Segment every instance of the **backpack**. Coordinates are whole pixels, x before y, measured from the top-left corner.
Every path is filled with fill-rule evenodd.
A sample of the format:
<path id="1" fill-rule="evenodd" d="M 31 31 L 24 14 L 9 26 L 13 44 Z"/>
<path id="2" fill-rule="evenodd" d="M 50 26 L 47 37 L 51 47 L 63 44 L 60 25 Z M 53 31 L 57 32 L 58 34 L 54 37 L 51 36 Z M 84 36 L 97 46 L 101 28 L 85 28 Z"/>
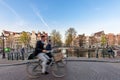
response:
<path id="1" fill-rule="evenodd" d="M 34 52 L 28 56 L 28 60 L 35 59 L 36 55 L 35 56 Z"/>

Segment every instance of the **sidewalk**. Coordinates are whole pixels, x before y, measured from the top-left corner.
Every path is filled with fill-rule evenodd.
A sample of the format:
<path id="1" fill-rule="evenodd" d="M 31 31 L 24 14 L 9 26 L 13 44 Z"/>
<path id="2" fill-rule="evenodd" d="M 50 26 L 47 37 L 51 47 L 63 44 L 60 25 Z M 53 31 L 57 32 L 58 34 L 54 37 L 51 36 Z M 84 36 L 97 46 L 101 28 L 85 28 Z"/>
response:
<path id="1" fill-rule="evenodd" d="M 0 67 L 8 66 L 12 66 L 15 65 L 13 66 L 18 65 L 26 64 L 26 60 L 15 60 L 11 61 L 13 60 L 1 59 L 0 57 Z"/>
<path id="2" fill-rule="evenodd" d="M 10 60 L 4 59 L 0 59 L 0 64 L 10 64 L 17 63 L 24 62 L 24 60 Z"/>
<path id="3" fill-rule="evenodd" d="M 80 57 L 70 57 L 66 60 L 71 61 L 78 61 L 91 62 L 105 62 L 116 63 L 120 63 L 120 58 L 92 58 Z"/>
<path id="4" fill-rule="evenodd" d="M 120 63 L 120 58 L 93 58 L 79 57 L 69 57 L 68 56 L 67 61 L 75 61 L 88 62 L 103 62 L 116 63 Z M 9 60 L 0 58 L 0 67 L 3 66 L 7 66 L 18 65 L 25 64 L 29 61 L 27 60 Z"/>

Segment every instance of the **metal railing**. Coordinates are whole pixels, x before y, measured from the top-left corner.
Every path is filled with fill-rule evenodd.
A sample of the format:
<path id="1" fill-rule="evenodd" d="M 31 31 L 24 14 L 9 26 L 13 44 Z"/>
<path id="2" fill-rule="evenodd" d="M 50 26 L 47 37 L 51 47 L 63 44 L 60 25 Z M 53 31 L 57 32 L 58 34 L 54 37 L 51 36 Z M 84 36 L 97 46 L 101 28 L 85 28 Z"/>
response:
<path id="1" fill-rule="evenodd" d="M 55 50 L 56 54 L 58 52 L 64 52 L 62 53 L 66 54 L 67 57 L 81 57 L 94 58 L 98 58 L 103 57 L 104 58 L 109 57 L 107 58 L 114 57 L 112 58 L 116 57 L 116 53 L 112 52 L 114 53 L 110 53 L 106 50 L 108 49 L 100 49 L 96 50 L 95 48 L 91 49 L 76 48 L 66 47 L 68 48 L 66 48 L 58 47 L 53 49 L 57 49 Z M 8 60 L 24 60 L 28 58 L 29 54 L 33 53 L 33 50 L 31 50 L 27 52 L 22 54 L 21 52 L 12 52 L 6 53 L 7 55 Z"/>

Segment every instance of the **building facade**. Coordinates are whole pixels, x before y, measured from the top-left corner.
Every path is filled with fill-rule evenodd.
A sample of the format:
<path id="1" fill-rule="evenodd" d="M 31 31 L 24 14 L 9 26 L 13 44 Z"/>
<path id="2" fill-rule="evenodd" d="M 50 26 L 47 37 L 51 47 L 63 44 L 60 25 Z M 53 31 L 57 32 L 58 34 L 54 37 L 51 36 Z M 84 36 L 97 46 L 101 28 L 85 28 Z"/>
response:
<path id="1" fill-rule="evenodd" d="M 107 42 L 108 46 L 110 46 L 115 45 L 116 41 L 117 43 L 116 36 L 112 33 L 108 33 L 110 34 L 106 34 Z"/>
<path id="2" fill-rule="evenodd" d="M 3 30 L 3 34 L 6 36 L 5 39 L 5 44 L 4 42 L 5 47 L 8 47 L 16 49 L 21 48 L 26 46 L 21 42 L 20 37 L 22 33 L 23 32 L 15 32 Z M 41 35 L 45 35 L 46 37 L 46 43 L 48 40 L 47 41 L 48 37 L 48 34 L 44 32 L 42 34 L 41 32 L 35 33 L 35 31 L 32 31 L 32 33 L 28 32 L 27 33 L 30 37 L 30 41 L 29 46 L 33 47 L 34 49 L 35 47 L 37 39 L 38 40 L 40 40 Z"/>

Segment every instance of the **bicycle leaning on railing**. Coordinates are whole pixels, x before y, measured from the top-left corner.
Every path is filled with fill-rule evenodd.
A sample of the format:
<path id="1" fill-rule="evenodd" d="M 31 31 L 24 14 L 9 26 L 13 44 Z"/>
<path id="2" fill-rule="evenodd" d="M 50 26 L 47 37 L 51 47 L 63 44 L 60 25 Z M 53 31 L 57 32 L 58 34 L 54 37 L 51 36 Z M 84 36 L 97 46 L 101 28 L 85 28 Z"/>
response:
<path id="1" fill-rule="evenodd" d="M 66 72 L 66 68 L 67 58 L 61 53 L 55 53 L 54 55 L 53 53 L 53 57 L 51 62 L 48 66 L 47 68 L 51 71 L 52 75 L 56 77 L 61 77 L 65 76 Z M 39 76 L 42 72 L 42 66 L 41 65 L 42 61 L 40 60 L 30 60 L 27 62 L 26 69 L 29 77 L 30 75 L 30 77 L 33 76 L 31 77 L 35 76 Z"/>

